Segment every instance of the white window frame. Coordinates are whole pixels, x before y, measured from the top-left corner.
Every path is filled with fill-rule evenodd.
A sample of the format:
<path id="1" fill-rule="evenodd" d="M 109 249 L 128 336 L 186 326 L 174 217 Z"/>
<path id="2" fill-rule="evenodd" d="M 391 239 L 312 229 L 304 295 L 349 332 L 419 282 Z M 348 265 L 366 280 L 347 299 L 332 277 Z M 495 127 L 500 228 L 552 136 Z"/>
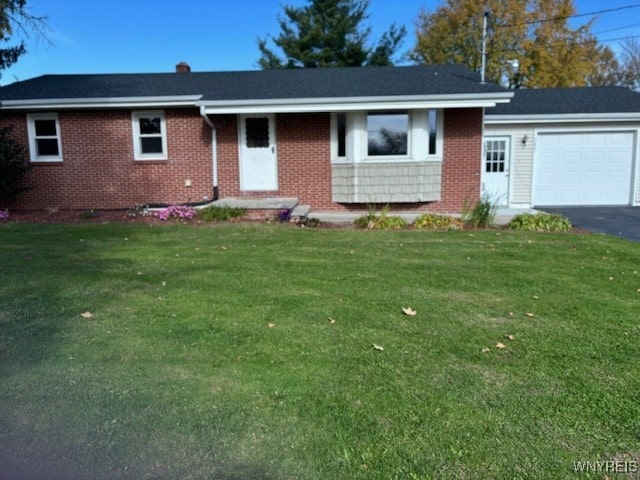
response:
<path id="1" fill-rule="evenodd" d="M 140 161 L 168 160 L 167 139 L 165 112 L 161 110 L 154 110 L 152 111 L 132 111 L 132 118 L 133 145 L 134 149 L 134 159 Z M 160 134 L 142 134 L 140 131 L 140 119 L 147 118 L 154 118 L 156 117 L 160 118 L 161 130 Z M 160 136 L 162 143 L 162 153 L 142 153 L 140 138 L 154 138 Z"/>
<path id="2" fill-rule="evenodd" d="M 362 135 L 362 150 L 365 160 L 374 162 L 377 161 L 400 160 L 404 161 L 409 160 L 412 156 L 412 147 L 413 141 L 412 128 L 413 118 L 412 111 L 408 110 L 378 111 L 373 110 L 364 112 L 363 123 L 364 135 Z M 407 153 L 403 154 L 387 155 L 369 155 L 369 134 L 368 130 L 369 118 L 370 115 L 406 115 L 407 119 Z"/>
<path id="3" fill-rule="evenodd" d="M 367 116 L 370 113 L 384 113 L 384 111 L 373 110 L 369 111 L 346 112 L 346 134 L 345 157 L 338 157 L 337 112 L 331 115 L 331 157 L 332 163 L 379 163 L 402 162 L 443 161 L 443 121 L 444 117 L 442 109 L 436 109 L 436 150 L 434 154 L 429 153 L 429 141 L 430 137 L 429 124 L 429 109 L 411 109 L 407 111 L 409 116 L 408 141 L 407 155 L 382 155 L 368 156 L 368 147 Z"/>
<path id="4" fill-rule="evenodd" d="M 57 113 L 35 113 L 31 114 L 27 114 L 27 121 L 30 157 L 30 162 L 63 162 L 63 157 L 60 126 L 59 117 Z M 58 155 L 38 155 L 37 140 L 41 139 L 57 139 Z M 55 120 L 56 136 L 37 136 L 36 133 L 35 122 L 38 120 Z"/>

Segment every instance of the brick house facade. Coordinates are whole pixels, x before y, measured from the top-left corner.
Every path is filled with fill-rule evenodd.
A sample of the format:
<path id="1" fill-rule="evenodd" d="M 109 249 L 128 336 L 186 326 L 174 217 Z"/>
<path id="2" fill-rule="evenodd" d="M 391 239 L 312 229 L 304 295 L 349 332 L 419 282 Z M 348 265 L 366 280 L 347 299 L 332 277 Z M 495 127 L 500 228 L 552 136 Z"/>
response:
<path id="1" fill-rule="evenodd" d="M 336 211 L 367 210 L 367 203 L 390 203 L 394 209 L 459 213 L 465 200 L 479 199 L 484 107 L 508 99 L 510 95 L 495 87 L 486 92 L 439 95 L 433 102 L 427 94 L 419 96 L 346 97 L 345 101 L 329 97 L 254 100 L 204 101 L 189 83 L 193 79 L 219 81 L 220 75 L 212 74 L 202 77 L 186 72 L 165 77 L 192 96 L 141 97 L 128 94 L 109 99 L 97 92 L 95 98 L 77 100 L 64 90 L 71 84 L 90 83 L 93 77 L 65 78 L 66 84 L 42 76 L 32 81 L 51 89 L 51 98 L 31 99 L 33 88 L 28 81 L 1 88 L 0 126 L 13 125 L 13 135 L 29 148 L 33 167 L 27 178 L 28 189 L 10 208 L 121 209 L 147 205 L 196 204 L 227 197 L 295 197 L 315 211 Z M 249 134 L 243 119 L 263 115 L 270 118 L 273 138 L 268 145 L 275 159 L 274 189 L 243 188 L 244 142 Z M 405 120 L 405 155 L 365 158 L 368 115 L 387 114 Z M 336 160 L 335 115 L 345 115 L 350 126 L 343 132 L 349 153 Z M 435 108 L 438 113 L 438 152 L 426 151 L 430 133 L 423 116 Z M 45 147 L 58 140 L 61 157 L 49 162 L 46 156 L 36 159 L 35 145 Z M 334 76 L 349 80 L 360 69 L 327 69 L 333 72 L 318 72 L 340 85 Z M 399 68 L 369 70 L 374 73 L 424 75 L 423 67 Z M 162 154 L 162 158 L 140 158 L 140 145 Z M 150 74 L 124 80 L 153 82 L 157 79 Z M 430 89 L 414 80 L 402 88 Z M 247 72 L 246 81 L 272 72 Z M 311 72 L 303 72 L 309 83 L 317 82 Z M 99 76 L 102 85 L 111 76 Z M 292 75 L 281 71 L 276 75 Z"/>

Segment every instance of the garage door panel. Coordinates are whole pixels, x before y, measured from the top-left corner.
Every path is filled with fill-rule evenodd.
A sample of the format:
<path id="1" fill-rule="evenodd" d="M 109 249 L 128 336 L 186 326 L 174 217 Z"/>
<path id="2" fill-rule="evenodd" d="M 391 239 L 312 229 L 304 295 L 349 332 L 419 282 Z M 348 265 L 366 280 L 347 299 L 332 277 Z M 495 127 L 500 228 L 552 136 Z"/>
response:
<path id="1" fill-rule="evenodd" d="M 584 141 L 587 145 L 592 146 L 605 146 L 607 143 L 607 136 L 603 133 L 591 133 L 593 134 L 583 135 Z"/>
<path id="2" fill-rule="evenodd" d="M 629 132 L 578 132 L 560 134 L 542 133 L 538 135 L 534 165 L 533 188 L 533 204 L 541 206 L 548 205 L 600 205 L 629 204 L 630 198 L 634 135 Z"/>

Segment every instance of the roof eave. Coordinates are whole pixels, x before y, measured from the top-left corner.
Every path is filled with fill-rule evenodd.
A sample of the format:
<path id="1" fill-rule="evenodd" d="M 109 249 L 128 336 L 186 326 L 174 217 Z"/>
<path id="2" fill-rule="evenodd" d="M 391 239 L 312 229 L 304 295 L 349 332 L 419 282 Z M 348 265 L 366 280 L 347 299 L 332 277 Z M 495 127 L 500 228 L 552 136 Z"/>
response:
<path id="1" fill-rule="evenodd" d="M 496 92 L 494 93 L 438 95 L 365 97 L 300 98 L 295 99 L 241 100 L 222 100 L 218 101 L 204 100 L 198 103 L 205 108 L 206 114 L 236 114 L 269 113 L 341 112 L 377 109 L 382 110 L 416 108 L 487 108 L 494 107 L 499 103 L 508 103 L 513 96 L 513 92 Z"/>
<path id="2" fill-rule="evenodd" d="M 514 124 L 537 123 L 560 123 L 583 122 L 606 121 L 615 122 L 636 121 L 640 121 L 640 112 L 631 112 L 627 113 L 585 113 L 551 114 L 519 114 L 499 115 L 485 114 L 485 123 L 490 124 Z"/>
<path id="3" fill-rule="evenodd" d="M 0 100 L 0 110 L 58 110 L 81 109 L 120 108 L 152 108 L 175 107 L 195 107 L 197 102 L 202 98 L 202 95 L 185 95 L 183 96 L 159 96 L 137 97 L 116 97 L 82 98 L 38 99 L 20 100 Z"/>

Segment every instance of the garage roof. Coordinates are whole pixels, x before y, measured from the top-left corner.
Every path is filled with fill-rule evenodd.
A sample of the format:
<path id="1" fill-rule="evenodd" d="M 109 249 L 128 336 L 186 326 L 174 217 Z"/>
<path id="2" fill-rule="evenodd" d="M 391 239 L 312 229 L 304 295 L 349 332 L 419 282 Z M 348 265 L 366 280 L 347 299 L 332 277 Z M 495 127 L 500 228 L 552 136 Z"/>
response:
<path id="1" fill-rule="evenodd" d="M 627 88 L 615 87 L 554 88 L 548 89 L 514 89 L 515 95 L 509 104 L 499 104 L 495 107 L 486 109 L 486 116 L 536 115 L 594 114 L 640 113 L 640 94 Z"/>

